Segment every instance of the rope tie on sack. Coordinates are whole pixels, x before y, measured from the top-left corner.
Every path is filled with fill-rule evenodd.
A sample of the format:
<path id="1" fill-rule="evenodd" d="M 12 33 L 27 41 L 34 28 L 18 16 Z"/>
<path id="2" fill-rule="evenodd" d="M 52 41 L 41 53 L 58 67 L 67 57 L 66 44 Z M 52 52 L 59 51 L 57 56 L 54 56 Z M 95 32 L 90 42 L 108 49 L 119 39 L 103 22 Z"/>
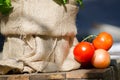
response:
<path id="1" fill-rule="evenodd" d="M 54 52 L 57 45 L 58 39 L 59 38 L 55 38 L 53 44 L 51 51 L 47 54 L 49 55 L 46 55 L 46 58 L 45 58 L 42 66 L 44 67 L 42 69 L 41 72 L 45 70 L 45 69 L 49 64 L 50 59 L 52 55 L 55 55 Z M 29 42 L 29 41 L 26 40 L 26 36 L 24 35 L 25 36 L 21 35 L 19 38 L 25 42 L 31 49 L 33 49 L 32 53 L 33 52 L 35 52 L 34 49 Z M 26 65 L 33 69 L 34 70 L 35 70 L 32 66 L 28 66 L 30 65 L 26 63 L 28 62 L 24 62 L 26 61 L 20 59 L 20 60 L 17 61 L 21 61 L 25 64 L 23 65 Z M 52 59 L 55 60 L 55 59 L 56 58 Z M 24 51 L 23 52 L 24 54 Z M 30 52 L 30 54 L 31 54 L 31 53 Z"/>
<path id="2" fill-rule="evenodd" d="M 57 45 L 57 43 L 58 39 L 56 37 L 53 45 L 52 48 L 52 49 L 49 53 L 45 60 L 46 61 L 48 61 L 49 60 L 51 55 L 53 55 L 51 54 L 55 55 L 53 54 Z M 43 64 L 44 66 L 42 70 L 40 71 L 42 71 L 47 67 L 49 63 L 44 62 Z"/>

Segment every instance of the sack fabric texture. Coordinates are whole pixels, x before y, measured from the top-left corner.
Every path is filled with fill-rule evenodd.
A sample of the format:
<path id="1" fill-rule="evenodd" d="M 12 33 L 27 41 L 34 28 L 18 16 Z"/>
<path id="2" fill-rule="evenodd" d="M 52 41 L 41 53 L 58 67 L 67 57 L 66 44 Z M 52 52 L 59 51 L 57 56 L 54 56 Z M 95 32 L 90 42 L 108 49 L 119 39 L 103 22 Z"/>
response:
<path id="1" fill-rule="evenodd" d="M 13 7 L 14 7 L 12 12 L 8 16 L 2 17 L 1 21 L 0 22 L 1 33 L 6 37 L 4 44 L 2 56 L 2 60 L 0 60 L 0 74 L 6 74 L 9 72 L 17 73 L 18 72 L 22 73 L 26 72 L 30 73 L 37 72 L 49 72 L 64 71 L 68 71 L 72 70 L 77 69 L 80 67 L 80 63 L 79 63 L 74 59 L 73 50 L 75 46 L 78 42 L 76 38 L 77 31 L 75 23 L 76 17 L 78 10 L 78 8 L 75 3 L 74 0 L 69 0 L 69 2 L 65 5 L 59 5 L 55 2 L 52 0 L 11 0 Z"/>

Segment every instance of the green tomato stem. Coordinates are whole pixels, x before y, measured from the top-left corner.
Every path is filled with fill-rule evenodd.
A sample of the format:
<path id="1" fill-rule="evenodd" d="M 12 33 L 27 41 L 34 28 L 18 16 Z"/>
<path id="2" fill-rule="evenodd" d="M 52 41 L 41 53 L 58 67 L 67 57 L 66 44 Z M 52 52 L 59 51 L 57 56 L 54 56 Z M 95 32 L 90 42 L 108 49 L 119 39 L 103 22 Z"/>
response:
<path id="1" fill-rule="evenodd" d="M 98 36 L 96 35 L 90 35 L 88 36 L 81 41 L 83 41 L 92 42 L 93 40 L 94 39 Z"/>

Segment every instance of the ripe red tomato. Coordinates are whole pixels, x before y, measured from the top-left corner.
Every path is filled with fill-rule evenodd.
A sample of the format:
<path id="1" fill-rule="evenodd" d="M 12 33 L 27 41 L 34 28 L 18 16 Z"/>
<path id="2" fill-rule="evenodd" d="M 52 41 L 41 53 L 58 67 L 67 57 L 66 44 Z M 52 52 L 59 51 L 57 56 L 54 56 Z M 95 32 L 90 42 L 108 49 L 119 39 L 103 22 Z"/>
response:
<path id="1" fill-rule="evenodd" d="M 113 39 L 111 35 L 112 34 L 110 34 L 106 32 L 102 32 L 100 33 L 99 33 L 97 37 L 94 39 L 92 43 L 93 43 L 94 47 L 97 49 L 102 49 L 109 50 L 111 47 L 113 43 Z"/>
<path id="2" fill-rule="evenodd" d="M 97 51 L 96 49 L 93 57 L 91 61 L 92 65 L 97 68 L 107 68 L 110 64 L 110 54 L 108 53 L 109 52 L 103 49 L 97 49 Z"/>
<path id="3" fill-rule="evenodd" d="M 77 61 L 81 63 L 86 63 L 91 62 L 91 60 L 94 54 L 94 50 L 95 50 L 93 45 L 91 43 L 87 42 L 81 42 L 75 46 L 74 51 L 74 56 Z"/>

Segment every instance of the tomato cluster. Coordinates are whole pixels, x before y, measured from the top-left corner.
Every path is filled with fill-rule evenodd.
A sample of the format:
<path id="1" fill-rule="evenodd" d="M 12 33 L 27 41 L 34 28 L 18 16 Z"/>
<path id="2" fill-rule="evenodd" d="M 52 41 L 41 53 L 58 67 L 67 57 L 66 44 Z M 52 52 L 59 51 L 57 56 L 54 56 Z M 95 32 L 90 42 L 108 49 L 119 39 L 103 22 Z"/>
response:
<path id="1" fill-rule="evenodd" d="M 83 65 L 88 66 L 85 64 L 92 64 L 94 67 L 99 68 L 105 68 L 109 66 L 110 62 L 110 53 L 109 55 L 108 51 L 111 47 L 113 43 L 113 39 L 111 35 L 112 34 L 110 34 L 106 32 L 102 32 L 100 33 L 95 37 L 94 38 L 92 41 L 93 42 L 84 41 L 86 40 L 82 41 L 75 46 L 74 51 L 74 55 L 75 59 Z"/>

